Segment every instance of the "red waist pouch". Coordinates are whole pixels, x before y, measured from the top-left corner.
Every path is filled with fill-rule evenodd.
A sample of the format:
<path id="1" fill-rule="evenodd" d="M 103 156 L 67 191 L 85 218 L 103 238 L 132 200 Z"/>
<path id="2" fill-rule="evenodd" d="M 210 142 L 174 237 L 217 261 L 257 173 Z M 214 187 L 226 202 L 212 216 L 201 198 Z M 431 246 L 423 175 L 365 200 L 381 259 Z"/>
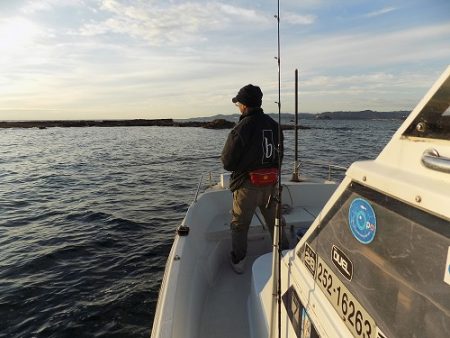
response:
<path id="1" fill-rule="evenodd" d="M 258 186 L 262 186 L 271 185 L 277 183 L 278 179 L 278 169 L 276 168 L 262 168 L 264 169 L 259 169 L 249 172 L 249 174 L 250 180 L 252 184 Z"/>

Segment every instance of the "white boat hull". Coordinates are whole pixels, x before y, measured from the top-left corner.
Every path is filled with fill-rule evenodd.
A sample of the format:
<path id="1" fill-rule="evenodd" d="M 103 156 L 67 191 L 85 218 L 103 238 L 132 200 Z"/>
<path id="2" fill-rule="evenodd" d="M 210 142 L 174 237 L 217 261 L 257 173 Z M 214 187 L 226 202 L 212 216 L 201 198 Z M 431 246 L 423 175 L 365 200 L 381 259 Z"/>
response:
<path id="1" fill-rule="evenodd" d="M 260 320 L 260 309 L 254 307 L 249 299 L 250 292 L 261 279 L 251 279 L 257 276 L 258 272 L 253 274 L 251 268 L 255 259 L 272 251 L 272 245 L 269 233 L 263 228 L 257 216 L 253 218 L 248 237 L 248 258 L 246 272 L 242 275 L 235 274 L 230 267 L 229 256 L 231 249 L 231 234 L 230 230 L 232 195 L 229 190 L 216 187 L 204 193 L 190 207 L 181 225 L 189 228 L 189 234 L 185 236 L 176 236 L 167 264 L 153 326 L 152 337 L 164 338 L 175 337 L 197 338 L 206 337 L 250 337 L 262 337 L 261 332 L 267 331 L 268 323 Z M 298 183 L 286 182 L 283 186 L 283 202 L 289 212 L 283 215 L 287 223 L 286 230 L 292 246 L 296 245 L 298 228 L 307 230 L 335 189 L 337 185 L 331 182 L 306 182 Z M 271 263 L 267 267 L 270 276 Z"/>

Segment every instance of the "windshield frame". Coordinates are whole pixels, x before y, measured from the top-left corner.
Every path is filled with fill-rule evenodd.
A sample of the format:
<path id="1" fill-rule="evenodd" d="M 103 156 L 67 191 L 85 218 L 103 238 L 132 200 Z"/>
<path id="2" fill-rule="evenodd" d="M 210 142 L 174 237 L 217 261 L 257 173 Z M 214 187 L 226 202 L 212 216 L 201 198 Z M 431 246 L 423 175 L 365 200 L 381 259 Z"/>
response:
<path id="1" fill-rule="evenodd" d="M 403 136 L 445 140 L 450 140 L 450 77 L 448 77 L 427 103 L 413 121 L 408 127 L 403 134 Z"/>

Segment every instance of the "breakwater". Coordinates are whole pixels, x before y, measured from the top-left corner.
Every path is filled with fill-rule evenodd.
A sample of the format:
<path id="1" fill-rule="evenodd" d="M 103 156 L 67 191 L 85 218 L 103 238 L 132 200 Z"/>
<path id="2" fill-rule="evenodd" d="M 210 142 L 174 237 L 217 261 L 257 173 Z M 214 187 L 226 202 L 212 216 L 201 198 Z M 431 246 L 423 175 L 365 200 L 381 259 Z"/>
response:
<path id="1" fill-rule="evenodd" d="M 236 123 L 221 119 L 217 119 L 210 121 L 175 121 L 172 119 L 133 119 L 131 120 L 69 120 L 35 121 L 0 121 L 0 128 L 36 128 L 43 129 L 55 127 L 69 128 L 72 127 L 122 127 L 145 126 L 181 127 L 200 127 L 208 129 L 230 129 L 234 127 Z M 295 129 L 295 125 L 282 125 L 283 130 Z M 309 127 L 299 126 L 298 129 L 309 129 Z"/>
<path id="2" fill-rule="evenodd" d="M 38 128 L 42 129 L 54 127 L 122 127 L 145 126 L 193 127 L 201 127 L 213 129 L 224 129 L 233 127 L 235 123 L 220 119 L 206 122 L 192 121 L 181 122 L 170 119 L 134 119 L 132 120 L 63 120 L 41 121 L 0 121 L 0 128 Z"/>

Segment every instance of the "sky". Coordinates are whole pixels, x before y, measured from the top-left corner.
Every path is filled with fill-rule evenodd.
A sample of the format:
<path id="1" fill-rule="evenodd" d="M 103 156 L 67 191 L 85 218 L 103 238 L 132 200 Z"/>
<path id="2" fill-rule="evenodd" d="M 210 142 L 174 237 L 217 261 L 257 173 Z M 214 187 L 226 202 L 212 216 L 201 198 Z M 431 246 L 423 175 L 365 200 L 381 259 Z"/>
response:
<path id="1" fill-rule="evenodd" d="M 239 113 L 230 100 L 242 86 L 250 83 L 260 86 L 264 94 L 263 107 L 266 112 L 277 112 L 278 90 L 277 45 L 277 1 L 237 0 L 218 1 L 196 0 L 0 0 L 0 120 L 14 120 L 184 118 Z M 450 63 L 450 0 L 281 0 L 280 8 L 281 84 L 281 112 L 294 112 L 294 71 L 299 71 L 299 111 L 311 113 L 346 110 L 355 111 L 368 109 L 380 111 L 411 110 Z"/>

